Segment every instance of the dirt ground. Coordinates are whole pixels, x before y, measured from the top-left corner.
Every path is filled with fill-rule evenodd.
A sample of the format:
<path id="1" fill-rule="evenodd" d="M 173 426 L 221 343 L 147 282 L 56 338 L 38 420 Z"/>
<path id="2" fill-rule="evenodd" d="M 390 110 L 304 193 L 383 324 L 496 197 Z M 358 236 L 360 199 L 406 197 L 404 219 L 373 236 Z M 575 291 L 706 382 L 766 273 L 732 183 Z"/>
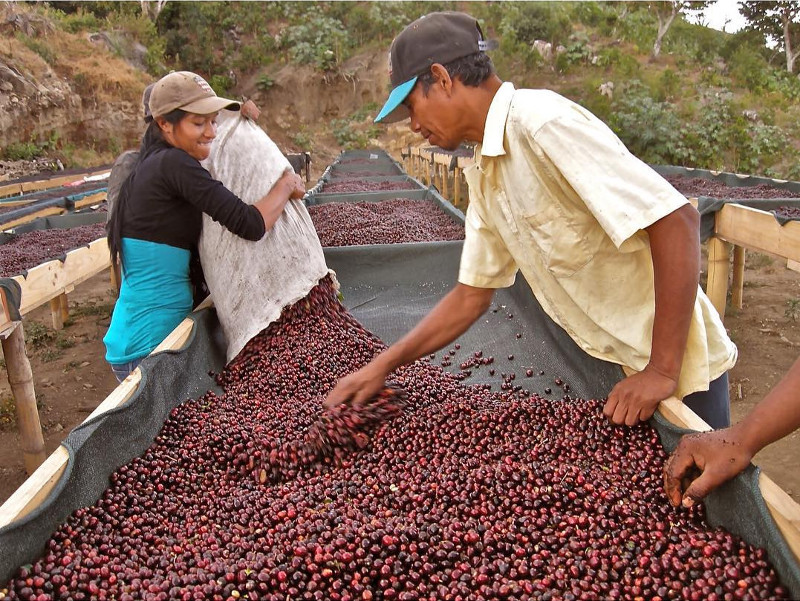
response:
<path id="1" fill-rule="evenodd" d="M 61 332 L 52 331 L 49 307 L 45 306 L 26 316 L 24 326 L 48 455 L 52 452 L 71 429 L 81 422 L 116 386 L 116 381 L 104 360 L 103 336 L 108 326 L 114 299 L 109 277 L 105 272 L 78 286 L 70 296 L 70 320 Z M 780 259 L 758 253 L 747 253 L 743 309 L 728 308 L 725 323 L 740 352 L 739 362 L 730 374 L 733 421 L 739 420 L 769 391 L 788 369 L 800 351 L 800 273 L 788 270 Z M 0 503 L 11 495 L 26 478 L 21 457 L 9 387 L 4 366 L 0 373 Z M 796 500 L 800 502 L 800 472 L 796 469 L 800 452 L 800 433 L 794 433 L 764 450 L 756 457 L 756 463 Z"/>

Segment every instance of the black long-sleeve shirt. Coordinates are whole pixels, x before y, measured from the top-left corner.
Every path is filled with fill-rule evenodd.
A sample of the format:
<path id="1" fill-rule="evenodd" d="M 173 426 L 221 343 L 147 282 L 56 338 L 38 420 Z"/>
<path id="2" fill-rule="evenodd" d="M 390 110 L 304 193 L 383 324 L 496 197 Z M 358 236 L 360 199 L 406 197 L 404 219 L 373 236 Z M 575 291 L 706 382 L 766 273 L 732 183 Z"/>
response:
<path id="1" fill-rule="evenodd" d="M 133 238 L 160 243 L 191 250 L 196 248 L 202 228 L 202 213 L 206 213 L 213 219 L 238 236 L 251 241 L 259 240 L 265 233 L 265 225 L 262 216 L 254 206 L 245 203 L 218 181 L 212 178 L 208 171 L 195 159 L 182 150 L 159 141 L 157 145 L 139 165 L 133 180 L 121 229 L 122 237 Z"/>

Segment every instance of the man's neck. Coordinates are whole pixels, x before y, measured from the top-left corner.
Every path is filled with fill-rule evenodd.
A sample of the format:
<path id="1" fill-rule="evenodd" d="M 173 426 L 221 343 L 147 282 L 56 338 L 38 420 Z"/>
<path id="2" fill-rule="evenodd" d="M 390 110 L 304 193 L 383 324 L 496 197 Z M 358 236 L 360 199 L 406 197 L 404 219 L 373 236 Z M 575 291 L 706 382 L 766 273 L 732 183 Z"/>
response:
<path id="1" fill-rule="evenodd" d="M 489 79 L 484 82 L 468 95 L 466 113 L 469 125 L 466 130 L 464 139 L 471 142 L 482 143 L 488 111 L 497 92 L 503 83 L 498 76 L 492 75 Z"/>

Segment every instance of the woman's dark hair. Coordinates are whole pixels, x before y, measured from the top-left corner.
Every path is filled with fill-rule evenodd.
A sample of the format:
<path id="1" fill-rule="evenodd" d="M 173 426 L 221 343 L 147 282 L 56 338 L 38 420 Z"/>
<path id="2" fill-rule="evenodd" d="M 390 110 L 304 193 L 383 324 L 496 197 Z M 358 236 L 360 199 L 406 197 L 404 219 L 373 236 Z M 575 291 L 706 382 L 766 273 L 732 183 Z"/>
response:
<path id="1" fill-rule="evenodd" d="M 452 79 L 459 78 L 464 86 L 476 87 L 480 85 L 492 76 L 495 72 L 492 62 L 488 55 L 484 52 L 480 52 L 456 59 L 443 65 Z M 423 94 L 426 96 L 431 86 L 435 81 L 432 74 L 429 70 L 419 76 L 417 81 L 422 87 Z"/>
<path id="2" fill-rule="evenodd" d="M 138 157 L 130 173 L 122 185 L 117 200 L 113 205 L 110 217 L 106 225 L 107 238 L 111 259 L 112 267 L 118 260 L 124 271 L 122 264 L 122 225 L 126 208 L 134 180 L 139 166 L 145 158 L 150 155 L 164 138 L 160 128 L 155 121 L 151 121 L 143 137 Z M 176 124 L 186 116 L 187 112 L 180 109 L 176 109 L 163 116 L 164 120 L 172 124 Z"/>

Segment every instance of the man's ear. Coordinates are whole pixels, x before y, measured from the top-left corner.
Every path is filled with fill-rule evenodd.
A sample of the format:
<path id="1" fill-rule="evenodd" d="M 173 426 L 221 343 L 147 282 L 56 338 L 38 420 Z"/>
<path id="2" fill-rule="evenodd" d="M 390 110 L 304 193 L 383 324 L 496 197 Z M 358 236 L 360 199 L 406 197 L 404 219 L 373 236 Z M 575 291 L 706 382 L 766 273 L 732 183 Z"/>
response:
<path id="1" fill-rule="evenodd" d="M 448 95 L 452 89 L 453 82 L 448 71 L 442 64 L 434 63 L 431 67 L 431 72 L 433 76 L 435 86 L 440 86 Z"/>

